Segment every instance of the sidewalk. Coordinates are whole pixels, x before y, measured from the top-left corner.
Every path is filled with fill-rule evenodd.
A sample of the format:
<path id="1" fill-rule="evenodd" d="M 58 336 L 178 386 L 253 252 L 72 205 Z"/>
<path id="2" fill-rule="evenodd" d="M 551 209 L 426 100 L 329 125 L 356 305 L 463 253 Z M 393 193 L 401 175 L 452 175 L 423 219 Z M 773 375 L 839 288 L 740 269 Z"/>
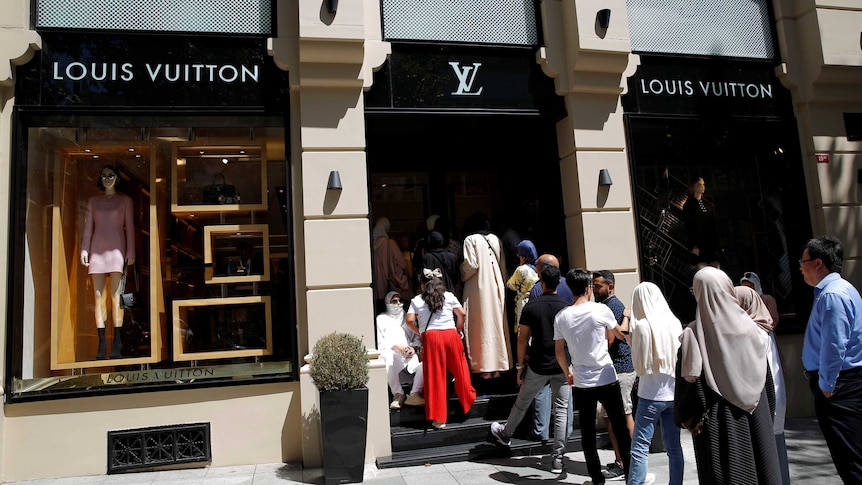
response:
<path id="1" fill-rule="evenodd" d="M 378 485 L 428 485 L 534 484 L 545 482 L 555 482 L 581 485 L 588 478 L 582 452 L 566 454 L 567 472 L 559 476 L 549 473 L 549 459 L 544 456 L 528 456 L 378 470 L 372 464 L 366 467 L 364 483 Z M 113 484 L 136 485 L 141 484 L 224 485 L 243 484 L 260 485 L 283 484 L 324 484 L 322 469 L 302 469 L 301 464 L 276 464 L 204 468 L 56 479 L 48 479 L 3 483 L 35 485 L 86 485 Z M 833 466 L 830 455 L 815 418 L 787 419 L 786 438 L 790 463 L 790 474 L 793 485 L 837 485 L 842 483 Z M 685 484 L 697 484 L 696 467 L 690 434 L 684 430 L 681 435 L 685 459 Z M 653 453 L 649 457 L 650 472 L 656 475 L 656 485 L 666 484 L 668 479 L 668 462 L 665 453 Z M 602 464 L 613 461 L 613 450 L 598 450 Z M 622 484 L 622 481 L 612 481 L 608 484 Z"/>

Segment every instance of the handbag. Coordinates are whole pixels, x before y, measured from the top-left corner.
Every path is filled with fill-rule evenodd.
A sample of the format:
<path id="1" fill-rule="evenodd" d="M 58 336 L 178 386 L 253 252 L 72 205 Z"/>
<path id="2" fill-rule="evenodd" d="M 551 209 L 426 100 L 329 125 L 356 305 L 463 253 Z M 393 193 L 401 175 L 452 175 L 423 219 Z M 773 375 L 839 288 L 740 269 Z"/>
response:
<path id="1" fill-rule="evenodd" d="M 125 267 L 122 277 L 121 286 L 122 284 L 121 297 L 121 303 L 124 308 L 132 308 L 141 304 L 142 302 L 142 297 L 139 291 L 137 291 L 139 287 L 137 271 L 135 265 L 133 265 L 133 272 L 135 283 L 135 291 L 127 292 L 126 287 L 127 277 Z"/>

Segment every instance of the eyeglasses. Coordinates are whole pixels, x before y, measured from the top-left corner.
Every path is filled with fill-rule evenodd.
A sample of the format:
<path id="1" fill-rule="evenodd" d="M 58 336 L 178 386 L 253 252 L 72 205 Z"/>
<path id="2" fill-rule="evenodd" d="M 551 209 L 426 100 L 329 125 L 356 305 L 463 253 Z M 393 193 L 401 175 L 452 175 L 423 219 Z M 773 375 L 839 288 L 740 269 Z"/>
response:
<path id="1" fill-rule="evenodd" d="M 813 261 L 818 258 L 812 258 L 810 259 L 799 259 L 798 262 L 800 267 L 806 262 Z"/>
<path id="2" fill-rule="evenodd" d="M 110 180 L 116 178 L 116 174 L 102 174 L 100 175 L 101 179 L 106 179 Z"/>

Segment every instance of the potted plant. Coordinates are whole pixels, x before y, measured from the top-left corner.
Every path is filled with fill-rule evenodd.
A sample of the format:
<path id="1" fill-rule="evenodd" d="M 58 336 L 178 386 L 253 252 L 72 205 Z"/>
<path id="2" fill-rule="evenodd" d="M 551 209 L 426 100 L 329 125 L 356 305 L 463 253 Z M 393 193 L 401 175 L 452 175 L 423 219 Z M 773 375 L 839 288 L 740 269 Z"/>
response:
<path id="1" fill-rule="evenodd" d="M 363 481 L 367 428 L 368 400 L 368 358 L 367 351 L 361 339 L 350 334 L 334 332 L 319 339 L 313 347 L 310 369 L 310 375 L 320 394 L 320 407 L 323 453 L 323 464 L 324 476 L 326 484 L 355 483 Z"/>

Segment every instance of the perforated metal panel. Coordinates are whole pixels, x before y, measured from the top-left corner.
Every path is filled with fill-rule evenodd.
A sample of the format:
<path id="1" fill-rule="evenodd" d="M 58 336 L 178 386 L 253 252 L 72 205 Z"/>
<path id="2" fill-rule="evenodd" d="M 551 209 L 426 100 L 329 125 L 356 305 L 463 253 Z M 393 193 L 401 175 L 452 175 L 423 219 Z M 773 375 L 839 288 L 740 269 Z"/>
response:
<path id="1" fill-rule="evenodd" d="M 144 468 L 198 462 L 207 462 L 212 460 L 210 423 L 197 423 L 135 429 L 108 432 L 108 474 L 117 473 Z"/>
<path id="2" fill-rule="evenodd" d="M 273 33 L 273 4 L 271 0 L 209 0 L 205 2 L 182 0 L 36 0 L 36 28 L 52 28 L 102 30 L 219 33 L 269 35 Z"/>
<path id="3" fill-rule="evenodd" d="M 628 19 L 633 52 L 672 53 L 747 58 L 770 59 L 776 57 L 772 37 L 772 20 L 765 0 L 627 0 Z"/>
<path id="4" fill-rule="evenodd" d="M 536 8 L 533 0 L 383 0 L 383 30 L 385 40 L 422 40 L 490 44 L 521 45 L 538 45 L 538 37 L 536 19 Z"/>

